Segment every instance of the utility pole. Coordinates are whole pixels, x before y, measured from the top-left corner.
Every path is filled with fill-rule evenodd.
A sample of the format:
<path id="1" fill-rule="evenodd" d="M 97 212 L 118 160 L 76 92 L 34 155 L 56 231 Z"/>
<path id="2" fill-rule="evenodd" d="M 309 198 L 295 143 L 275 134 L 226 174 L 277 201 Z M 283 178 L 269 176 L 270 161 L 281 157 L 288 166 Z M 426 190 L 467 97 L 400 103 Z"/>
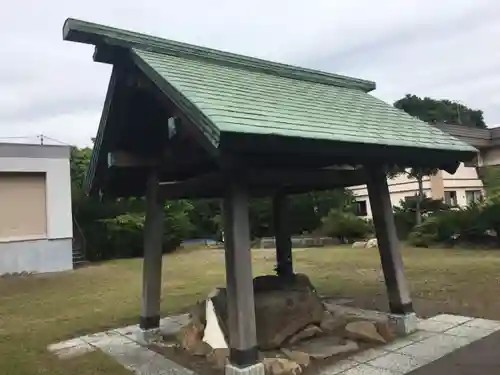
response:
<path id="1" fill-rule="evenodd" d="M 39 135 L 40 140 L 40 144 L 43 145 L 44 145 L 44 135 L 42 134 Z"/>
<path id="2" fill-rule="evenodd" d="M 462 125 L 461 117 L 460 112 L 460 103 L 458 102 L 456 102 L 457 112 L 457 117 L 459 126 L 460 125 Z"/>

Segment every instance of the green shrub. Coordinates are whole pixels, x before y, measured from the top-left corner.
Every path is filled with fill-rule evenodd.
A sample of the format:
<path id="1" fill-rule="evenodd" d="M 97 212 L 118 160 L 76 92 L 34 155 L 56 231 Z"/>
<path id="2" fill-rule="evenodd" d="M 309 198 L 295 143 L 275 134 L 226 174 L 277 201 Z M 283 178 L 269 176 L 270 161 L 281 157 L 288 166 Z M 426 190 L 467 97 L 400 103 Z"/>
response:
<path id="1" fill-rule="evenodd" d="M 492 230 L 499 233 L 495 228 L 500 228 L 500 204 L 491 204 L 475 203 L 464 208 L 441 212 L 435 214 L 429 217 L 420 225 L 415 227 L 408 237 L 409 243 L 414 246 L 429 246 L 436 243 L 461 243 L 471 245 L 478 245 L 491 244 L 492 240 L 496 239 L 487 233 Z"/>
<path id="2" fill-rule="evenodd" d="M 401 200 L 399 206 L 394 206 L 394 218 L 397 232 L 400 239 L 407 239 L 414 228 L 416 224 L 416 207 L 417 203 L 416 199 L 405 200 Z M 424 217 L 448 211 L 450 210 L 450 206 L 444 203 L 442 200 L 429 198 L 425 197 L 421 203 L 421 211 Z"/>
<path id="3" fill-rule="evenodd" d="M 412 231 L 408 236 L 408 242 L 411 246 L 418 247 L 428 247 L 432 245 L 435 241 L 434 235 L 430 234 L 427 234 L 417 230 L 416 231 Z"/>
<path id="4" fill-rule="evenodd" d="M 345 242 L 349 242 L 358 239 L 362 239 L 374 231 L 373 230 L 371 222 L 357 216 L 350 212 L 344 212 L 336 209 L 330 211 L 328 215 L 322 219 L 322 232 L 329 236 L 338 238 Z"/>
<path id="5" fill-rule="evenodd" d="M 144 199 L 126 199 L 114 201 L 100 202 L 93 198 L 87 198 L 77 208 L 75 215 L 83 233 L 86 242 L 85 255 L 89 261 L 98 261 L 118 258 L 143 257 L 143 244 L 144 238 L 143 233 L 145 217 L 144 212 Z M 189 213 L 192 209 L 192 205 L 186 201 L 166 202 L 164 209 L 163 252 L 170 252 L 178 248 L 182 240 L 188 237 L 193 228 L 189 218 Z"/>
<path id="6" fill-rule="evenodd" d="M 496 240 L 500 243 L 500 195 L 498 198 L 489 200 L 484 203 L 483 207 L 482 216 L 482 220 L 484 224 L 488 229 L 493 231 L 496 236 Z"/>
<path id="7" fill-rule="evenodd" d="M 415 226 L 408 236 L 408 241 L 410 245 L 418 247 L 427 247 L 438 241 L 438 239 L 443 228 L 440 228 L 441 222 L 439 217 L 436 216 L 427 218 L 422 224 Z"/>

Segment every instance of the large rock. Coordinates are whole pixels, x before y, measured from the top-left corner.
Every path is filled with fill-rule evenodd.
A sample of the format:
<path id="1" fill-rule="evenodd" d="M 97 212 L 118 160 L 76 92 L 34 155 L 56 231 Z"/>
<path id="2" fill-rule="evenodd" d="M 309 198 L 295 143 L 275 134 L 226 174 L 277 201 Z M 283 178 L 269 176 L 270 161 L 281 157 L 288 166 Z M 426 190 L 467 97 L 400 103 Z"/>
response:
<path id="1" fill-rule="evenodd" d="M 291 350 L 284 348 L 283 347 L 282 351 L 289 359 L 297 363 L 303 367 L 303 368 L 307 368 L 309 366 L 310 362 L 310 357 L 307 353 L 298 351 Z"/>
<path id="2" fill-rule="evenodd" d="M 207 343 L 203 341 L 199 341 L 192 349 L 190 352 L 192 355 L 205 357 L 206 356 L 213 350 L 211 346 Z"/>
<path id="3" fill-rule="evenodd" d="M 308 276 L 304 274 L 296 274 L 288 278 L 286 277 L 279 277 L 275 275 L 265 275 L 254 278 L 253 282 L 254 292 L 261 292 L 279 290 L 311 290 L 316 291 Z"/>
<path id="4" fill-rule="evenodd" d="M 345 318 L 339 315 L 336 315 L 330 312 L 325 310 L 320 324 L 320 328 L 323 332 L 327 333 L 331 333 L 341 328 L 344 328 L 346 324 L 347 323 Z"/>
<path id="5" fill-rule="evenodd" d="M 177 335 L 177 340 L 181 348 L 191 353 L 197 351 L 199 345 L 202 341 L 203 329 L 204 328 L 192 322 L 182 328 Z"/>
<path id="6" fill-rule="evenodd" d="M 352 244 L 352 248 L 365 248 L 367 243 L 364 241 L 357 241 Z"/>
<path id="7" fill-rule="evenodd" d="M 295 334 L 288 340 L 288 343 L 292 345 L 302 340 L 314 337 L 322 333 L 322 331 L 318 326 L 314 325 L 309 325 Z"/>
<path id="8" fill-rule="evenodd" d="M 263 362 L 265 369 L 266 375 L 300 375 L 302 372 L 302 367 L 297 363 L 291 360 L 283 358 L 264 358 Z"/>
<path id="9" fill-rule="evenodd" d="M 258 349 L 265 350 L 279 348 L 284 341 L 307 326 L 313 324 L 320 325 L 323 316 L 324 306 L 306 275 L 296 275 L 292 278 L 283 279 L 277 276 L 269 275 L 254 279 L 255 309 Z M 227 325 L 227 294 L 225 289 L 221 289 L 212 299 L 219 322 L 226 338 L 228 337 Z"/>
<path id="10" fill-rule="evenodd" d="M 204 327 L 206 324 L 206 300 L 199 302 L 194 305 L 190 307 L 189 312 L 190 321 L 194 323 Z"/>
<path id="11" fill-rule="evenodd" d="M 222 368 L 223 370 L 225 366 L 228 362 L 230 353 L 229 349 L 214 349 L 207 355 L 207 359 L 213 368 L 221 370 Z"/>
<path id="12" fill-rule="evenodd" d="M 377 329 L 377 332 L 383 337 L 386 342 L 392 341 L 394 339 L 395 335 L 393 331 L 390 326 L 388 321 L 384 321 L 382 322 L 376 322 L 375 325 Z"/>
<path id="13" fill-rule="evenodd" d="M 374 323 L 367 321 L 356 321 L 347 324 L 345 329 L 347 336 L 353 339 L 357 339 L 368 342 L 386 343 L 386 341 L 379 333 Z"/>

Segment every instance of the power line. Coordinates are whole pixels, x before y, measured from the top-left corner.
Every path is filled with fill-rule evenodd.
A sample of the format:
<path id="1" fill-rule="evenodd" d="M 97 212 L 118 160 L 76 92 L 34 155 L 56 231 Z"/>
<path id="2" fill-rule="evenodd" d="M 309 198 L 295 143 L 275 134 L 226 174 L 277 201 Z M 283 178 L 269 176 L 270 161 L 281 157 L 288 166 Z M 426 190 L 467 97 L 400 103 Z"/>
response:
<path id="1" fill-rule="evenodd" d="M 28 143 L 38 143 L 41 145 L 47 145 L 47 141 L 55 142 L 56 143 L 67 146 L 73 146 L 73 145 L 55 138 L 48 136 L 44 134 L 38 134 L 36 135 L 12 136 L 7 136 L 1 137 L 0 135 L 0 141 L 3 140 L 19 140 L 21 139 L 32 140 L 32 141 Z"/>
<path id="2" fill-rule="evenodd" d="M 40 133 L 40 137 L 42 143 L 45 139 L 64 145 L 69 146 L 74 146 L 66 142 L 41 134 Z"/>
<path id="3" fill-rule="evenodd" d="M 38 136 L 34 135 L 31 135 L 29 136 L 8 136 L 0 137 L 0 139 L 15 139 L 30 138 L 34 138 Z"/>

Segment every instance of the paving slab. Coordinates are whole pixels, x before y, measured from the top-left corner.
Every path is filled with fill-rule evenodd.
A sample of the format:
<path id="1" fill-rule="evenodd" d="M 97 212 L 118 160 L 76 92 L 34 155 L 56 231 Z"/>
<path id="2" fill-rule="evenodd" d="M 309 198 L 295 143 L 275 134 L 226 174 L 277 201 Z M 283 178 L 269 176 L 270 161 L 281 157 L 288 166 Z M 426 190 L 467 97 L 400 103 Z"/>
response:
<path id="1" fill-rule="evenodd" d="M 411 375 L 440 375 L 444 374 L 463 375 L 487 375 L 500 374 L 500 332 L 497 331 L 479 340 L 475 341 L 432 362 L 409 373 Z M 492 323 L 482 325 L 492 327 Z"/>
<path id="2" fill-rule="evenodd" d="M 332 375 L 336 374 L 347 375 L 401 375 L 405 374 L 420 375 L 456 374 L 461 375 L 481 375 L 500 374 L 500 321 L 443 314 L 426 320 L 419 320 L 417 332 L 383 346 L 367 350 L 333 364 L 319 369 L 319 375 Z M 188 321 L 188 315 L 162 318 L 160 330 L 144 332 L 136 325 L 121 328 L 89 335 L 49 345 L 48 350 L 62 359 L 73 358 L 93 350 L 98 349 L 111 356 L 119 363 L 137 375 L 197 375 L 192 371 L 147 348 L 151 337 L 159 336 L 161 332 L 175 333 Z M 359 314 L 359 310 L 342 306 L 341 309 L 348 310 L 352 313 Z M 375 317 L 382 313 L 362 312 Z"/>

